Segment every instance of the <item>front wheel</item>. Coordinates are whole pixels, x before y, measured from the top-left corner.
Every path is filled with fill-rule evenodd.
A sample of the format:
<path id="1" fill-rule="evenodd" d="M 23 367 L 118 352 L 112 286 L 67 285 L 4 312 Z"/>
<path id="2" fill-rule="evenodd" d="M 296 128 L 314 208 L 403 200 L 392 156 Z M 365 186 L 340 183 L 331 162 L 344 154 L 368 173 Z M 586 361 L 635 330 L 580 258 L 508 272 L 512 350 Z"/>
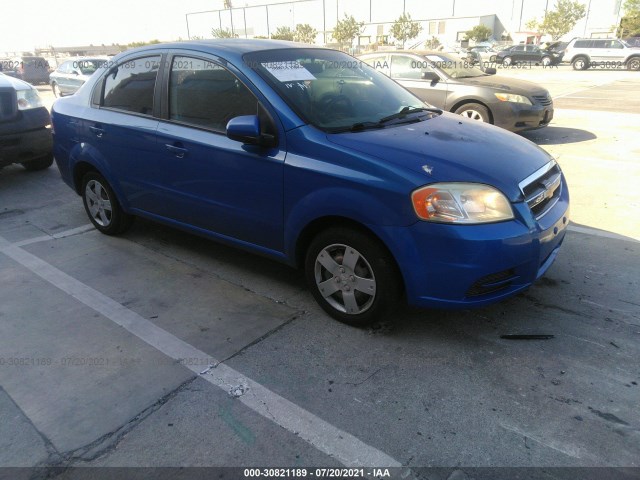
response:
<path id="1" fill-rule="evenodd" d="M 552 61 L 550 57 L 546 56 L 541 59 L 542 66 L 546 67 L 550 66 Z"/>
<path id="2" fill-rule="evenodd" d="M 482 105 L 475 103 L 468 103 L 463 105 L 456 109 L 454 113 L 458 114 L 470 119 L 487 123 L 491 123 L 490 120 L 490 115 L 488 109 Z"/>
<path id="3" fill-rule="evenodd" d="M 104 178 L 98 172 L 89 172 L 83 177 L 82 184 L 82 196 L 85 209 L 92 223 L 96 229 L 105 234 L 110 235 L 115 235 L 123 232 L 130 227 L 133 217 L 125 213 L 122 209 L 112 189 Z"/>
<path id="4" fill-rule="evenodd" d="M 505 67 L 509 67 L 512 63 L 512 59 L 509 57 L 505 57 L 502 62 L 502 65 Z"/>
<path id="5" fill-rule="evenodd" d="M 630 59 L 629 59 L 627 63 L 627 68 L 630 70 L 640 70 L 640 57 L 635 57 Z"/>
<path id="6" fill-rule="evenodd" d="M 386 248 L 375 238 L 356 229 L 344 228 L 333 228 L 320 233 L 311 243 L 307 251 L 305 262 L 305 277 L 314 297 L 321 307 L 332 317 L 344 323 L 354 326 L 365 326 L 377 320 L 383 319 L 398 302 L 402 291 L 401 280 L 395 261 Z"/>
<path id="7" fill-rule="evenodd" d="M 56 98 L 60 98 L 62 95 L 60 91 L 60 89 L 57 83 L 55 82 L 51 85 L 53 93 Z"/>

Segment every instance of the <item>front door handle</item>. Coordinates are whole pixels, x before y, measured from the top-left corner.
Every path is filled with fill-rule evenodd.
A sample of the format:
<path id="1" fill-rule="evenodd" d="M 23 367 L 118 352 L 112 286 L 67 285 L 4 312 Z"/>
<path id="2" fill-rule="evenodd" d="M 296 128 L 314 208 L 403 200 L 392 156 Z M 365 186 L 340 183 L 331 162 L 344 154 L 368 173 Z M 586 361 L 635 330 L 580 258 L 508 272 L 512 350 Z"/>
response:
<path id="1" fill-rule="evenodd" d="M 169 152 L 173 153 L 176 158 L 184 158 L 187 153 L 188 153 L 188 149 L 181 147 L 169 144 L 165 144 L 165 146 Z"/>

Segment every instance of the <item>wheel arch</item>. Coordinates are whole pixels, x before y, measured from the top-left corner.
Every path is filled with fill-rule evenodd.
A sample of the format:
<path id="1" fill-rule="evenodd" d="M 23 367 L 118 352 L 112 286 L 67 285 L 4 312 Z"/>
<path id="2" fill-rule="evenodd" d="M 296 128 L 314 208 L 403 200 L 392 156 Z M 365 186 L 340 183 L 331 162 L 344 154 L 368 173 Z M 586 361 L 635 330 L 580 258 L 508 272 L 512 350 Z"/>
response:
<path id="1" fill-rule="evenodd" d="M 486 108 L 489 114 L 492 126 L 495 122 L 494 119 L 494 115 L 492 110 L 486 103 L 479 99 L 473 98 L 467 98 L 461 99 L 456 101 L 449 111 L 454 114 L 457 109 L 467 104 L 471 104 L 473 103 L 481 105 Z"/>
<path id="2" fill-rule="evenodd" d="M 298 236 L 295 243 L 295 264 L 296 268 L 300 268 L 304 266 L 305 256 L 308 249 L 314 238 L 321 232 L 330 228 L 347 228 L 356 230 L 373 238 L 385 249 L 393 260 L 399 277 L 402 283 L 401 287 L 404 292 L 405 288 L 405 281 L 397 259 L 393 252 L 382 238 L 366 225 L 353 219 L 346 217 L 334 215 L 331 215 L 317 218 L 307 224 L 302 230 Z"/>

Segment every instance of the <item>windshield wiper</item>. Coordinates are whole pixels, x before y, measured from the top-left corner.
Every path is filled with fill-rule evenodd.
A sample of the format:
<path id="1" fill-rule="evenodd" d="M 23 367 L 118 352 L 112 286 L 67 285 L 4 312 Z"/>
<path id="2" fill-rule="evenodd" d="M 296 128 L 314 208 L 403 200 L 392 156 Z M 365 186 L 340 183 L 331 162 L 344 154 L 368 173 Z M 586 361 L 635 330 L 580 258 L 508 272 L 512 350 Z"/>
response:
<path id="1" fill-rule="evenodd" d="M 398 112 L 394 114 L 381 118 L 378 122 L 379 125 L 382 125 L 392 120 L 399 119 L 403 118 L 410 114 L 424 111 L 441 114 L 442 112 L 441 110 L 432 108 L 420 107 L 405 106 Z"/>
<path id="2" fill-rule="evenodd" d="M 367 129 L 377 128 L 381 128 L 384 126 L 378 122 L 371 122 L 367 121 L 369 122 L 362 122 L 354 123 L 349 129 L 349 131 L 355 132 L 356 131 L 361 131 Z"/>

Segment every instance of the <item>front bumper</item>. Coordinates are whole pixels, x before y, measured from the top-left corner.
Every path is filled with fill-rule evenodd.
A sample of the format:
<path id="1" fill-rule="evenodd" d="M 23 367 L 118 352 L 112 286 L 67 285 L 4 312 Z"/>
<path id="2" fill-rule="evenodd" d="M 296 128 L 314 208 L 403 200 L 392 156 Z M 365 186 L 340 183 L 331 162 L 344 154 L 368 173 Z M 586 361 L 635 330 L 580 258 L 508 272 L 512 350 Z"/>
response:
<path id="1" fill-rule="evenodd" d="M 549 268 L 555 259 L 564 238 L 569 220 L 569 197 L 565 182 L 560 200 L 541 218 L 536 220 L 525 203 L 513 204 L 516 219 L 492 224 L 463 226 L 420 222 L 408 227 L 388 227 L 380 234 L 394 254 L 403 275 L 408 304 L 416 306 L 430 308 L 467 308 L 487 305 L 511 296 L 527 288 Z"/>
<path id="2" fill-rule="evenodd" d="M 0 167 L 8 166 L 13 163 L 21 163 L 40 158 L 52 153 L 53 144 L 51 130 L 46 127 L 42 127 L 33 130 L 10 134 L 0 135 Z"/>
<path id="3" fill-rule="evenodd" d="M 535 129 L 547 126 L 553 118 L 554 114 L 553 104 L 547 105 L 538 104 L 528 105 L 509 102 L 499 102 L 491 105 L 492 112 L 495 125 L 514 132 Z"/>

